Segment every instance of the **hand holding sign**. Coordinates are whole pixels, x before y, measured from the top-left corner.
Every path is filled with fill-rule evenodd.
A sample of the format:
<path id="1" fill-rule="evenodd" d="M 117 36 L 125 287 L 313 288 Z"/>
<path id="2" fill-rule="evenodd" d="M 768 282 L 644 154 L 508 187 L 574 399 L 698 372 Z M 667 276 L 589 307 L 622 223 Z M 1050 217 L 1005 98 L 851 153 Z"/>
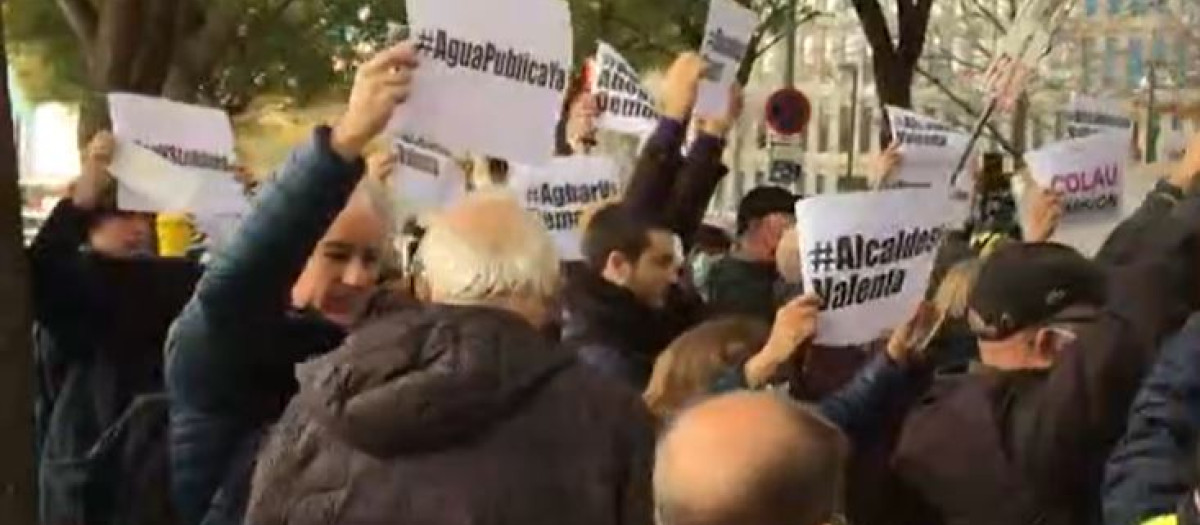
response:
<path id="1" fill-rule="evenodd" d="M 760 387 L 770 381 L 780 366 L 790 360 L 815 333 L 821 301 L 817 296 L 807 295 L 794 299 L 778 310 L 770 336 L 766 345 L 746 363 L 744 370 L 748 385 L 752 387 Z"/>
<path id="2" fill-rule="evenodd" d="M 105 191 L 112 183 L 113 179 L 108 170 L 113 158 L 116 146 L 114 136 L 106 131 L 101 131 L 94 136 L 86 148 L 82 164 L 82 176 L 74 183 L 71 193 L 72 203 L 77 207 L 84 210 L 93 210 L 98 206 Z"/>
<path id="3" fill-rule="evenodd" d="M 931 341 L 938 333 L 945 318 L 945 313 L 938 310 L 931 302 L 920 302 L 912 316 L 903 324 L 893 331 L 889 338 L 886 349 L 889 358 L 899 364 L 908 364 L 921 357 Z"/>
<path id="4" fill-rule="evenodd" d="M 411 43 L 405 42 L 381 52 L 358 69 L 346 113 L 333 128 L 331 145 L 335 152 L 345 160 L 352 161 L 360 157 L 365 146 L 385 128 L 396 108 L 409 97 L 414 70 L 418 64 L 416 48 Z"/>
<path id="5" fill-rule="evenodd" d="M 662 110 L 663 116 L 680 122 L 684 122 L 694 107 L 698 94 L 700 79 L 705 67 L 704 61 L 697 53 L 685 53 L 678 56 L 668 70 L 665 76 L 662 99 Z"/>
<path id="6" fill-rule="evenodd" d="M 1046 242 L 1050 240 L 1057 228 L 1062 217 L 1063 207 L 1061 195 L 1053 190 L 1039 188 L 1032 186 L 1027 191 L 1027 198 L 1031 201 L 1027 206 L 1030 211 L 1026 229 L 1025 233 L 1025 242 Z"/>
<path id="7" fill-rule="evenodd" d="M 880 152 L 872 158 L 870 162 L 868 175 L 872 182 L 872 186 L 877 189 L 885 187 L 891 183 L 897 169 L 903 160 L 903 156 L 900 150 L 900 141 L 893 141 L 886 149 Z"/>

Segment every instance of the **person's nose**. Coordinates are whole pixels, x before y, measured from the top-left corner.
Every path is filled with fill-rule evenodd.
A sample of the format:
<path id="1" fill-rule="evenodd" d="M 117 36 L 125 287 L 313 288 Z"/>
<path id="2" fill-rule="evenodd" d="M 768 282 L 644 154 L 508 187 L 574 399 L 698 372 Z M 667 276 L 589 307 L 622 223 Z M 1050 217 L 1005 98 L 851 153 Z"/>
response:
<path id="1" fill-rule="evenodd" d="M 368 266 L 360 257 L 354 257 L 347 265 L 344 271 L 342 280 L 344 284 L 355 287 L 364 288 L 372 285 L 373 273 Z"/>

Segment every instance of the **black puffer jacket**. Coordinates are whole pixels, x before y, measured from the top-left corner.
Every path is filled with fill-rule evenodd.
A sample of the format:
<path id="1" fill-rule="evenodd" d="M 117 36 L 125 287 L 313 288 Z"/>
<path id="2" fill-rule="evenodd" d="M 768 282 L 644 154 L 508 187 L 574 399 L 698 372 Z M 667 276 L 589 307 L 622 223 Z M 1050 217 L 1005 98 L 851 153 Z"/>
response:
<path id="1" fill-rule="evenodd" d="M 536 525 L 569 523 L 580 525 L 651 524 L 650 485 L 654 438 L 650 418 L 636 394 L 601 378 L 579 365 L 571 354 L 555 347 L 523 320 L 497 309 L 433 306 L 392 313 L 354 333 L 340 350 L 298 367 L 301 391 L 293 400 L 261 454 L 246 522 L 255 525 L 303 525 L 420 523 L 426 525 L 476 523 Z"/>

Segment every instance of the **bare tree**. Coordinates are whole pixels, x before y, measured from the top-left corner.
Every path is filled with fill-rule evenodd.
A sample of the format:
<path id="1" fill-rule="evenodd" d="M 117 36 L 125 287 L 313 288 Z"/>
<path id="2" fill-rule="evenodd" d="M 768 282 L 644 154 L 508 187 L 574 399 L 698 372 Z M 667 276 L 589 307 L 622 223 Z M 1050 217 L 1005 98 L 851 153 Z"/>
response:
<path id="1" fill-rule="evenodd" d="M 0 320 L 0 397 L 6 405 L 0 413 L 0 514 L 8 525 L 36 525 L 35 509 L 32 374 L 31 315 L 27 264 L 23 248 L 21 205 L 16 159 L 14 128 L 11 116 L 11 103 L 7 75 L 7 56 L 4 48 L 3 23 L 0 19 L 0 97 L 0 236 L 0 297 L 4 297 Z"/>
<path id="2" fill-rule="evenodd" d="M 894 0 L 897 14 L 897 35 L 894 39 L 880 0 L 853 0 L 852 3 L 873 54 L 873 68 L 876 80 L 876 88 L 881 104 L 908 108 L 912 107 L 912 87 L 917 67 L 923 53 L 933 0 Z"/>

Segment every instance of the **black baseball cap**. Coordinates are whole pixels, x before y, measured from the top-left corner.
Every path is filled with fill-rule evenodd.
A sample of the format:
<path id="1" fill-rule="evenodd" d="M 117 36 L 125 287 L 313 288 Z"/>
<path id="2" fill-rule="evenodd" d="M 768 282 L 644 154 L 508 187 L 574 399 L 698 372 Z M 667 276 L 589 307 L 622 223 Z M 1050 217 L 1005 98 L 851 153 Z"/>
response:
<path id="1" fill-rule="evenodd" d="M 751 222 L 776 213 L 794 214 L 795 205 L 802 197 L 782 188 L 771 186 L 761 186 L 753 189 L 744 196 L 739 205 L 737 215 L 737 234 L 742 234 L 747 230 Z"/>
<path id="2" fill-rule="evenodd" d="M 983 340 L 1003 340 L 1022 330 L 1066 316 L 1067 311 L 1083 307 L 1090 311 L 1103 306 L 1106 294 L 1105 274 L 1099 266 L 1069 247 L 1054 243 L 1015 243 L 1003 247 L 990 255 L 984 262 L 969 298 L 970 313 L 974 332 Z"/>

